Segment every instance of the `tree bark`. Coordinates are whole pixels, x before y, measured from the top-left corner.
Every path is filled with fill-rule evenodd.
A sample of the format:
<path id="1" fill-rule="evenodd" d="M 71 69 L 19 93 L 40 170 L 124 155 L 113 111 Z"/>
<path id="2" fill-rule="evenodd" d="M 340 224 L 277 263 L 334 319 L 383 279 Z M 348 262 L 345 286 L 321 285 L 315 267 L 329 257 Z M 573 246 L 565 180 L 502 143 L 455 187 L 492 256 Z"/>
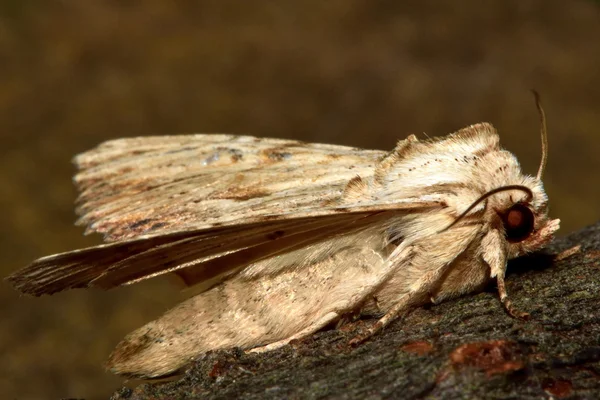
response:
<path id="1" fill-rule="evenodd" d="M 470 295 L 438 305 L 416 309 L 355 349 L 347 344 L 370 320 L 318 333 L 308 339 L 265 354 L 246 354 L 240 350 L 217 351 L 201 356 L 179 380 L 160 383 L 144 383 L 133 389 L 123 388 L 113 395 L 112 399 L 144 399 L 315 398 L 372 399 L 388 398 L 469 399 L 600 398 L 600 222 L 566 237 L 557 239 L 545 252 L 514 260 L 509 265 L 507 289 L 516 307 L 532 314 L 528 322 L 511 318 L 500 304 L 494 283 L 483 293 Z M 581 251 L 565 258 L 557 254 L 581 244 Z"/>

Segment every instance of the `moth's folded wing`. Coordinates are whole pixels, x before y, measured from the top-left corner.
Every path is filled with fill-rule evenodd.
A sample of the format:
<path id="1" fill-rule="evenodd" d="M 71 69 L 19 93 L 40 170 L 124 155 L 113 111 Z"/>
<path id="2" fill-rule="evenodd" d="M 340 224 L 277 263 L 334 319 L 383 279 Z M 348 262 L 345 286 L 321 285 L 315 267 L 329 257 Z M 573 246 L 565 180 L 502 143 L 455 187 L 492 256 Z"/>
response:
<path id="1" fill-rule="evenodd" d="M 297 217 L 325 215 L 342 193 L 347 182 L 358 175 L 365 178 L 373 174 L 374 166 L 386 153 L 342 146 L 304 143 L 290 140 L 262 139 L 246 136 L 216 135 L 182 135 L 121 139 L 110 141 L 76 157 L 75 162 L 81 171 L 74 178 L 80 192 L 77 211 L 81 216 L 79 224 L 88 225 L 88 232 L 101 232 L 108 241 L 133 239 L 142 236 L 157 236 L 176 232 L 201 230 L 213 227 L 262 221 L 266 217 L 294 213 Z"/>
<path id="2" fill-rule="evenodd" d="M 28 266 L 17 271 L 5 278 L 14 288 L 23 293 L 37 296 L 45 294 L 50 294 L 73 288 L 89 287 L 91 282 L 111 266 L 131 256 L 142 253 L 169 243 L 175 243 L 186 239 L 173 235 L 113 243 L 96 246 L 53 255 L 41 258 L 35 261 Z"/>
<path id="3" fill-rule="evenodd" d="M 49 294 L 73 288 L 92 287 L 110 288 L 139 281 L 170 272 L 177 272 L 189 286 L 215 277 L 228 275 L 255 261 L 293 250 L 337 235 L 341 235 L 378 224 L 385 228 L 385 222 L 397 214 L 414 210 L 418 203 L 410 206 L 386 211 L 358 211 L 314 217 L 268 221 L 257 223 L 224 227 L 116 242 L 39 259 L 27 267 L 6 278 L 18 291 L 33 295 Z M 441 207 L 439 205 L 423 204 L 423 208 Z"/>

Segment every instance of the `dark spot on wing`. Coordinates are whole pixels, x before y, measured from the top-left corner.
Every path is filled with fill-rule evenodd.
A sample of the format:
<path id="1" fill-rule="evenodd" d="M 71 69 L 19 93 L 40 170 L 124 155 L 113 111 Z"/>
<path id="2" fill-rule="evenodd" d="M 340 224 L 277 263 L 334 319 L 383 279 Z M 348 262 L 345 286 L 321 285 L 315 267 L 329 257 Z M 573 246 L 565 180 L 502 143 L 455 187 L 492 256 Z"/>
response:
<path id="1" fill-rule="evenodd" d="M 344 207 L 341 207 L 337 208 L 333 208 L 332 211 L 338 213 L 345 213 L 349 211 L 348 208 Z"/>
<path id="2" fill-rule="evenodd" d="M 98 232 L 109 232 L 108 236 L 113 240 L 115 239 L 122 238 L 132 237 L 153 231 L 169 225 L 167 222 L 149 218 L 144 218 L 127 225 L 123 225 L 115 227 L 110 225 L 101 225 L 93 229 Z"/>
<path id="3" fill-rule="evenodd" d="M 242 201 L 249 200 L 255 198 L 264 197 L 268 196 L 272 193 L 268 192 L 255 191 L 253 192 L 249 192 L 246 194 L 241 195 L 237 195 L 231 199 L 233 199 L 238 201 Z"/>
<path id="4" fill-rule="evenodd" d="M 267 239 L 271 240 L 275 240 L 280 238 L 284 236 L 285 234 L 285 232 L 281 230 L 276 230 L 278 231 L 275 231 L 266 235 Z"/>
<path id="5" fill-rule="evenodd" d="M 153 221 L 151 220 L 153 219 L 142 219 L 140 220 L 135 222 L 131 224 L 130 224 L 128 228 L 132 230 L 136 230 L 136 229 L 141 227 Z"/>
<path id="6" fill-rule="evenodd" d="M 207 198 L 212 200 L 215 199 L 221 200 L 222 199 L 226 199 L 238 201 L 243 201 L 268 196 L 272 194 L 272 192 L 267 190 L 263 190 L 250 187 L 231 187 L 223 191 L 216 191 L 210 194 Z"/>
<path id="7" fill-rule="evenodd" d="M 164 222 L 156 222 L 148 229 L 151 230 L 155 230 L 161 228 L 168 225 Z"/>
<path id="8" fill-rule="evenodd" d="M 243 156 L 243 154 L 240 150 L 236 149 L 228 149 L 228 154 L 229 152 L 232 161 L 235 162 L 242 160 Z"/>
<path id="9" fill-rule="evenodd" d="M 280 162 L 292 158 L 292 153 L 285 151 L 285 148 L 283 146 L 278 148 L 273 148 L 262 151 L 262 155 L 267 161 L 274 162 Z"/>
<path id="10" fill-rule="evenodd" d="M 171 154 L 183 152 L 193 150 L 197 149 L 195 148 L 197 147 L 187 146 L 186 147 L 182 147 L 177 149 L 170 150 L 165 152 L 164 154 Z"/>
<path id="11" fill-rule="evenodd" d="M 275 161 L 282 161 L 288 159 L 292 157 L 292 154 L 287 152 L 272 152 L 268 154 L 268 156 L 269 158 Z"/>
<path id="12" fill-rule="evenodd" d="M 208 158 L 214 157 L 214 161 L 217 161 L 220 157 L 221 154 L 228 154 L 232 162 L 236 162 L 242 159 L 243 157 L 243 153 L 241 150 L 234 148 L 220 146 L 215 148 L 215 154 Z"/>

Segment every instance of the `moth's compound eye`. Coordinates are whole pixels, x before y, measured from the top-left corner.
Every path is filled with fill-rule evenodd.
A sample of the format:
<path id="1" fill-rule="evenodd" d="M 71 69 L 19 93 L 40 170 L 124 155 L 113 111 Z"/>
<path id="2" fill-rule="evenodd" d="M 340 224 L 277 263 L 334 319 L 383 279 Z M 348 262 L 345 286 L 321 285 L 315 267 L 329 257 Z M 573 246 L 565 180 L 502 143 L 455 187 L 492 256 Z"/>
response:
<path id="1" fill-rule="evenodd" d="M 510 208 L 502 217 L 507 239 L 511 242 L 520 242 L 528 238 L 534 230 L 534 215 L 530 208 L 521 203 L 517 203 Z"/>

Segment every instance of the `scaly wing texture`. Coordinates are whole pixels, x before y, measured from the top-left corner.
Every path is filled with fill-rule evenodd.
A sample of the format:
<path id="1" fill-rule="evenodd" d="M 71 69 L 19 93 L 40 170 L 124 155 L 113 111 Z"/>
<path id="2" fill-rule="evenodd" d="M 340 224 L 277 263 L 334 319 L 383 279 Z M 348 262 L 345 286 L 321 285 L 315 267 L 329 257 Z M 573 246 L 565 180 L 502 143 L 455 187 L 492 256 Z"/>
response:
<path id="1" fill-rule="evenodd" d="M 371 175 L 374 166 L 385 153 L 380 151 L 370 151 L 341 146 L 303 143 L 296 141 L 225 135 L 189 135 L 121 139 L 110 141 L 76 157 L 75 162 L 81 170 L 74 179 L 80 191 L 77 210 L 82 216 L 78 224 L 88 225 L 88 231 L 103 233 L 108 241 L 131 239 L 143 235 L 162 235 L 168 233 L 264 220 L 268 216 L 287 214 L 302 216 L 328 213 L 322 208 L 339 197 L 347 181 L 357 175 Z"/>

